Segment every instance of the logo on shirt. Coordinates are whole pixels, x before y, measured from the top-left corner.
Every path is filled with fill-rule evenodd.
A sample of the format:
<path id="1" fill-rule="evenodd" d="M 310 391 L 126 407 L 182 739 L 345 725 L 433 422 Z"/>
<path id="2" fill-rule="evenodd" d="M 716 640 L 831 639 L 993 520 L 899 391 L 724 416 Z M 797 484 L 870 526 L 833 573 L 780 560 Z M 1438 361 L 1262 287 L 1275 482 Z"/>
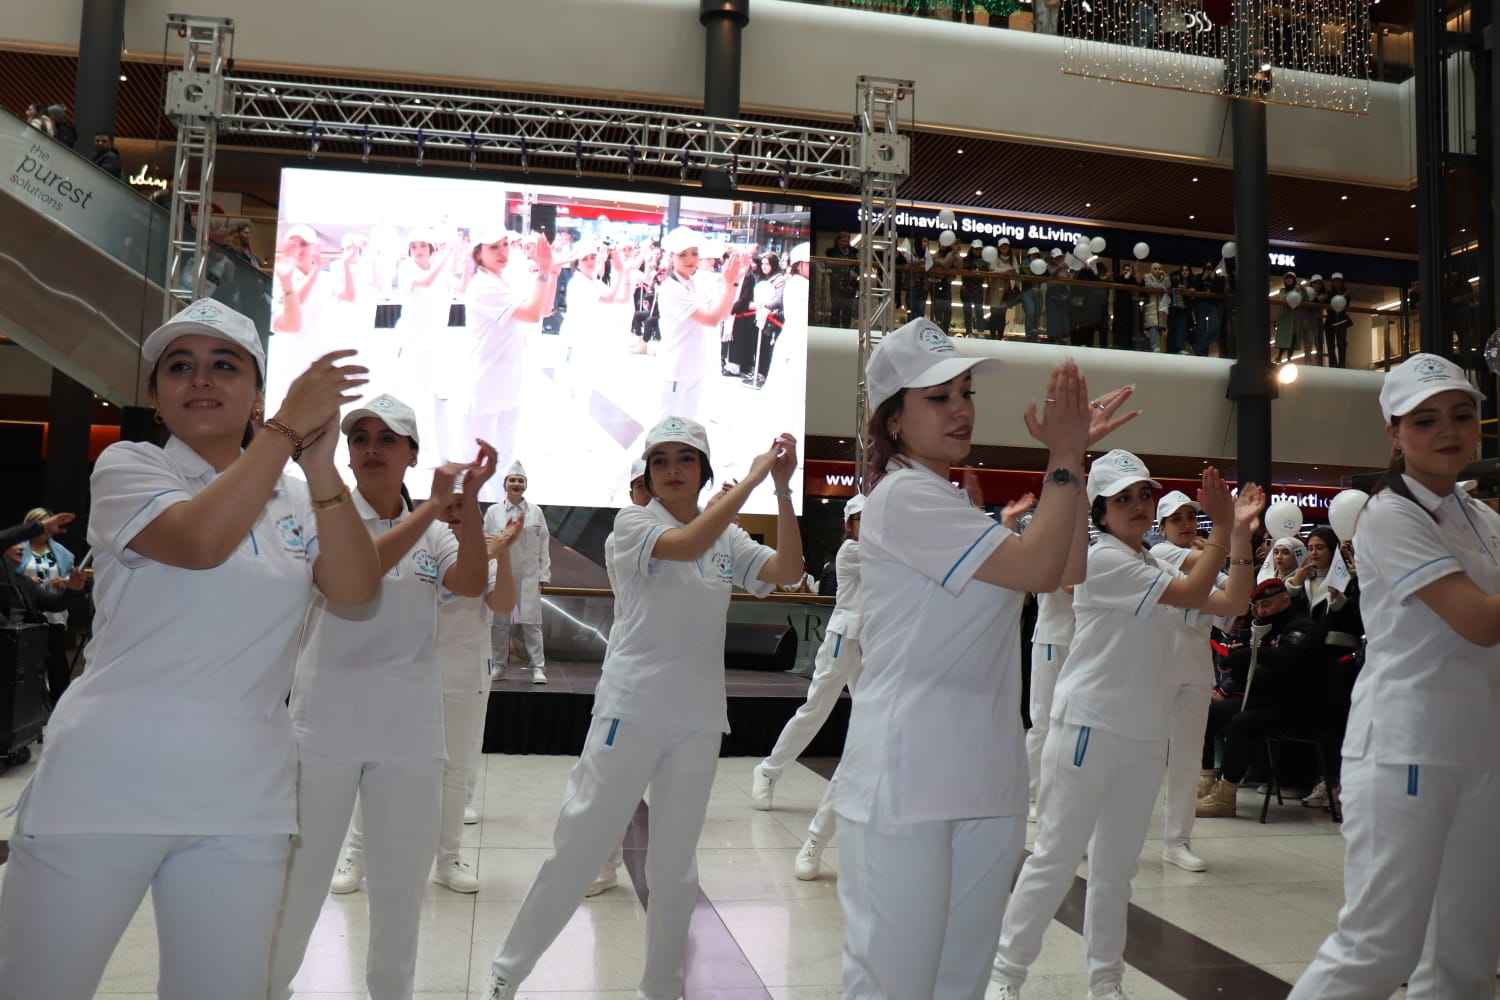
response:
<path id="1" fill-rule="evenodd" d="M 276 531 L 283 544 L 285 551 L 293 555 L 304 556 L 307 542 L 304 536 L 302 527 L 296 516 L 288 514 L 275 522 Z"/>
<path id="2" fill-rule="evenodd" d="M 733 578 L 733 555 L 726 553 L 716 553 L 713 558 L 713 562 L 716 567 L 721 578 L 728 580 Z"/>
<path id="3" fill-rule="evenodd" d="M 436 559 L 426 548 L 416 550 L 413 555 L 413 562 L 417 576 L 423 582 L 436 583 L 438 563 Z"/>

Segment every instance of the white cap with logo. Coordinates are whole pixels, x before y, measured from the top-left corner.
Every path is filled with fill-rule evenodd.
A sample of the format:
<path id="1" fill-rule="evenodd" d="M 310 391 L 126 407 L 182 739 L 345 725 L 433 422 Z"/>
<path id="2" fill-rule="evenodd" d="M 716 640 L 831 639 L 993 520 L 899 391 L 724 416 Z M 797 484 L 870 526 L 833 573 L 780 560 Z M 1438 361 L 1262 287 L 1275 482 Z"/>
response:
<path id="1" fill-rule="evenodd" d="M 1430 397 L 1448 390 L 1457 390 L 1469 394 L 1477 404 L 1482 402 L 1484 395 L 1470 383 L 1460 367 L 1447 359 L 1431 354 L 1419 353 L 1411 357 L 1386 374 L 1379 397 L 1382 414 L 1388 424 L 1395 417 L 1405 416 Z"/>
<path id="2" fill-rule="evenodd" d="M 864 508 L 866 501 L 865 495 L 857 493 L 846 502 L 844 513 L 844 519 L 846 524 L 855 516 L 860 514 Z"/>
<path id="3" fill-rule="evenodd" d="M 866 369 L 869 403 L 872 411 L 904 389 L 932 386 L 946 382 L 970 370 L 977 374 L 996 371 L 1004 364 L 997 358 L 984 359 L 960 356 L 953 342 L 941 328 L 925 318 L 918 318 L 902 326 L 883 339 L 870 356 Z"/>
<path id="4" fill-rule="evenodd" d="M 1142 482 L 1149 483 L 1154 489 L 1161 489 L 1160 484 L 1151 478 L 1149 471 L 1143 462 L 1135 455 L 1122 449 L 1114 449 L 1096 459 L 1090 466 L 1086 489 L 1087 497 L 1091 504 L 1099 497 L 1111 497 L 1132 485 Z"/>
<path id="5" fill-rule="evenodd" d="M 244 315 L 213 299 L 205 298 L 194 301 L 148 335 L 141 348 L 143 360 L 150 365 L 154 365 L 178 337 L 191 334 L 200 334 L 224 340 L 244 349 L 254 360 L 262 376 L 265 372 L 266 362 L 265 349 L 253 321 Z"/>
<path id="6" fill-rule="evenodd" d="M 657 424 L 647 435 L 642 454 L 643 459 L 648 459 L 652 451 L 660 445 L 670 443 L 685 444 L 697 449 L 706 455 L 710 455 L 706 430 L 703 425 L 686 418 L 668 416 Z"/>
<path id="7" fill-rule="evenodd" d="M 412 408 L 392 395 L 382 394 L 345 414 L 340 423 L 340 431 L 346 435 L 350 433 L 358 421 L 366 417 L 374 417 L 382 421 L 394 432 L 409 437 L 420 445 L 416 416 Z"/>
<path id="8" fill-rule="evenodd" d="M 704 242 L 703 236 L 693 229 L 683 226 L 678 226 L 668 232 L 662 241 L 662 247 L 667 253 L 678 254 L 696 248 L 700 248 Z"/>
<path id="9" fill-rule="evenodd" d="M 1182 491 L 1174 490 L 1163 496 L 1158 503 L 1157 510 L 1157 516 L 1158 522 L 1163 521 L 1184 506 L 1190 506 L 1196 511 L 1201 513 L 1201 506 Z"/>

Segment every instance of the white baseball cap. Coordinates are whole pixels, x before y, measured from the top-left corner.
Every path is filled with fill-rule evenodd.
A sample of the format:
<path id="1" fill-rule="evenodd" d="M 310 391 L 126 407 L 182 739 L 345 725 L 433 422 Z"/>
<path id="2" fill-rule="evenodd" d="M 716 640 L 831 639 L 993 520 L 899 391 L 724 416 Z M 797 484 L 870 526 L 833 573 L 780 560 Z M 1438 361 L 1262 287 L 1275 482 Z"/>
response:
<path id="1" fill-rule="evenodd" d="M 662 247 L 667 253 L 678 254 L 696 248 L 700 248 L 704 242 L 703 236 L 698 232 L 688 227 L 678 226 L 671 230 L 664 238 L 662 242 Z"/>
<path id="2" fill-rule="evenodd" d="M 670 443 L 685 444 L 698 449 L 706 455 L 710 454 L 706 430 L 703 425 L 695 421 L 685 418 L 669 416 L 657 424 L 647 435 L 642 455 L 643 460 L 649 459 L 651 452 L 660 445 Z"/>
<path id="3" fill-rule="evenodd" d="M 1090 466 L 1086 489 L 1087 497 L 1091 504 L 1099 497 L 1110 497 L 1139 482 L 1146 482 L 1156 489 L 1161 489 L 1160 483 L 1150 478 L 1149 470 L 1137 456 L 1122 449 L 1114 449 L 1096 459 Z"/>
<path id="4" fill-rule="evenodd" d="M 944 383 L 971 369 L 977 375 L 998 370 L 1003 364 L 999 359 L 963 357 L 945 332 L 930 320 L 919 318 L 902 326 L 883 339 L 870 356 L 866 370 L 869 408 L 873 411 L 903 389 L 925 387 Z"/>
<path id="5" fill-rule="evenodd" d="M 319 241 L 316 231 L 310 226 L 305 224 L 294 224 L 287 232 L 284 239 L 289 240 L 294 238 L 302 240 L 307 243 L 316 245 Z"/>
<path id="6" fill-rule="evenodd" d="M 142 344 L 142 357 L 147 364 L 154 365 L 178 337 L 190 334 L 200 334 L 222 339 L 242 348 L 253 358 L 263 378 L 266 365 L 265 349 L 254 323 L 246 316 L 213 299 L 205 298 L 195 301 L 153 331 Z"/>
<path id="7" fill-rule="evenodd" d="M 1158 522 L 1163 521 L 1184 506 L 1190 506 L 1196 511 L 1201 513 L 1201 506 L 1181 491 L 1175 490 L 1168 493 L 1160 499 L 1157 508 L 1157 516 Z"/>
<path id="8" fill-rule="evenodd" d="M 508 243 L 513 235 L 511 231 L 499 226 L 487 226 L 475 229 L 472 235 L 472 245 L 477 246 L 504 243 Z"/>
<path id="9" fill-rule="evenodd" d="M 646 475 L 646 460 L 641 456 L 633 461 L 630 469 L 628 482 L 632 484 Z"/>
<path id="10" fill-rule="evenodd" d="M 1448 390 L 1460 390 L 1471 396 L 1478 405 L 1485 396 L 1470 383 L 1461 368 L 1449 360 L 1432 354 L 1420 353 L 1411 357 L 1386 374 L 1379 397 L 1382 414 L 1388 424 L 1395 417 L 1405 416 L 1432 396 Z"/>
<path id="11" fill-rule="evenodd" d="M 1035 246 L 1031 246 L 1026 252 L 1027 255 L 1035 254 L 1039 255 L 1041 252 L 1039 248 Z"/>
<path id="12" fill-rule="evenodd" d="M 434 232 L 430 229 L 416 229 L 408 236 L 408 247 L 414 243 L 421 242 L 435 248 L 439 242 Z"/>
<path id="13" fill-rule="evenodd" d="M 411 438 L 415 443 L 420 444 L 416 416 L 411 407 L 392 395 L 382 394 L 345 414 L 340 423 L 340 431 L 347 436 L 359 421 L 366 417 L 374 417 L 385 423 L 392 431 Z"/>
<path id="14" fill-rule="evenodd" d="M 793 247 L 790 252 L 789 259 L 789 263 L 793 265 L 800 263 L 810 263 L 810 244 L 807 242 L 802 242 Z"/>
<path id="15" fill-rule="evenodd" d="M 983 248 L 983 241 L 980 239 L 975 239 L 971 241 L 971 248 Z"/>
<path id="16" fill-rule="evenodd" d="M 844 519 L 847 524 L 853 517 L 861 513 L 866 503 L 866 498 L 864 494 L 857 493 L 846 502 L 844 513 Z"/>
<path id="17" fill-rule="evenodd" d="M 1322 281 L 1323 279 L 1320 274 L 1314 274 L 1308 279 L 1310 284 L 1312 282 Z"/>
<path id="18" fill-rule="evenodd" d="M 1344 277 L 1343 273 L 1335 271 L 1330 274 L 1330 280 L 1335 279 L 1343 279 Z"/>
<path id="19" fill-rule="evenodd" d="M 1009 246 L 1011 242 L 1008 237 L 1001 237 L 998 242 L 997 246 Z"/>
<path id="20" fill-rule="evenodd" d="M 506 473 L 505 478 L 519 477 L 524 479 L 528 478 L 525 470 L 522 464 L 519 460 L 515 460 L 508 469 Z"/>
<path id="21" fill-rule="evenodd" d="M 1064 256 L 1064 251 L 1060 248 L 1053 248 L 1050 253 L 1051 258 L 1058 258 Z"/>

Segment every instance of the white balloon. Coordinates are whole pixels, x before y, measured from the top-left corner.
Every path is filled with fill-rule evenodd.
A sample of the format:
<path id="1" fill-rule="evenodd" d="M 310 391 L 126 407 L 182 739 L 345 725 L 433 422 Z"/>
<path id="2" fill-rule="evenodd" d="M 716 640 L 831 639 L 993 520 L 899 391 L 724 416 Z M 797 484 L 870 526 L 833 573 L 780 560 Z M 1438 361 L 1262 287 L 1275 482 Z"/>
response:
<path id="1" fill-rule="evenodd" d="M 1085 265 L 1084 261 L 1074 254 L 1065 254 L 1064 261 L 1067 267 L 1075 271 L 1079 271 L 1084 269 Z"/>
<path id="2" fill-rule="evenodd" d="M 1282 501 L 1269 506 L 1265 512 L 1263 522 L 1267 530 L 1273 538 L 1294 537 L 1303 525 L 1303 516 L 1299 506 L 1289 501 Z"/>
<path id="3" fill-rule="evenodd" d="M 1335 312 L 1343 312 L 1347 306 L 1347 300 L 1345 296 L 1341 295 L 1335 295 L 1330 298 L 1329 303 L 1330 308 Z"/>
<path id="4" fill-rule="evenodd" d="M 992 246 L 985 246 L 982 250 L 982 257 L 985 262 L 992 263 L 998 261 L 998 250 Z"/>
<path id="5" fill-rule="evenodd" d="M 1091 251 L 1089 243 L 1086 240 L 1075 245 L 1072 251 L 1072 256 L 1080 260 L 1087 260 L 1091 255 Z"/>
<path id="6" fill-rule="evenodd" d="M 1303 300 L 1303 295 L 1298 291 L 1294 290 L 1287 293 L 1284 297 L 1285 306 L 1295 309 L 1299 307 Z"/>
<path id="7" fill-rule="evenodd" d="M 1221 249 L 1221 255 L 1225 260 L 1234 258 L 1237 249 L 1234 241 L 1230 241 L 1224 243 Z"/>
<path id="8" fill-rule="evenodd" d="M 1133 253 L 1136 259 L 1141 260 L 1145 260 L 1150 254 L 1150 249 L 1148 244 L 1144 242 L 1138 242 L 1133 249 Z"/>
<path id="9" fill-rule="evenodd" d="M 939 212 L 938 219 L 939 224 L 945 227 L 950 227 L 956 224 L 956 216 L 952 209 L 944 209 Z"/>
<path id="10" fill-rule="evenodd" d="M 939 237 L 939 242 L 942 246 L 947 247 L 953 245 L 956 240 L 956 234 L 951 230 L 944 230 Z"/>
<path id="11" fill-rule="evenodd" d="M 1089 247 L 1092 253 L 1097 254 L 1103 253 L 1107 246 L 1105 238 L 1096 236 L 1089 241 Z"/>
<path id="12" fill-rule="evenodd" d="M 1041 258 L 1036 258 L 1031 261 L 1029 266 L 1031 271 L 1034 275 L 1041 275 L 1047 272 L 1047 262 Z"/>
<path id="13" fill-rule="evenodd" d="M 1369 498 L 1368 494 L 1358 489 L 1350 489 L 1337 494 L 1330 503 L 1328 515 L 1329 524 L 1341 541 L 1351 541 L 1353 537 L 1358 517 L 1365 503 Z"/>

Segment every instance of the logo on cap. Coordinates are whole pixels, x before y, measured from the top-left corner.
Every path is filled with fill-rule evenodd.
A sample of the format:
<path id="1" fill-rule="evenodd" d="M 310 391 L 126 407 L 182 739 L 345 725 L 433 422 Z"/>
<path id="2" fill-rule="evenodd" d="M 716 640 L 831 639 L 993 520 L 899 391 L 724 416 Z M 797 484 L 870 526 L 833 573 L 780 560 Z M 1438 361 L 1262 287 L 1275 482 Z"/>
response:
<path id="1" fill-rule="evenodd" d="M 949 337 L 936 326 L 930 324 L 920 328 L 918 332 L 918 339 L 933 350 L 946 351 L 951 351 L 955 350 Z"/>
<path id="2" fill-rule="evenodd" d="M 682 431 L 686 429 L 686 424 L 681 418 L 671 417 L 661 423 L 661 430 L 673 433 Z"/>
<path id="3" fill-rule="evenodd" d="M 207 322 L 222 320 L 222 311 L 214 305 L 209 303 L 200 303 L 190 307 L 179 314 L 179 319 Z"/>
<path id="4" fill-rule="evenodd" d="M 1443 364 L 1438 359 L 1424 359 L 1415 365 L 1415 371 L 1419 376 L 1428 378 L 1437 377 L 1447 377 L 1449 373 Z"/>
<path id="5" fill-rule="evenodd" d="M 390 398 L 386 396 L 381 396 L 371 401 L 368 405 L 369 409 L 380 411 L 389 411 L 394 409 L 394 401 Z"/>
<path id="6" fill-rule="evenodd" d="M 1132 456 L 1128 454 L 1120 454 L 1115 458 L 1114 462 L 1115 466 L 1123 471 L 1133 471 L 1138 469 L 1138 464 Z"/>

